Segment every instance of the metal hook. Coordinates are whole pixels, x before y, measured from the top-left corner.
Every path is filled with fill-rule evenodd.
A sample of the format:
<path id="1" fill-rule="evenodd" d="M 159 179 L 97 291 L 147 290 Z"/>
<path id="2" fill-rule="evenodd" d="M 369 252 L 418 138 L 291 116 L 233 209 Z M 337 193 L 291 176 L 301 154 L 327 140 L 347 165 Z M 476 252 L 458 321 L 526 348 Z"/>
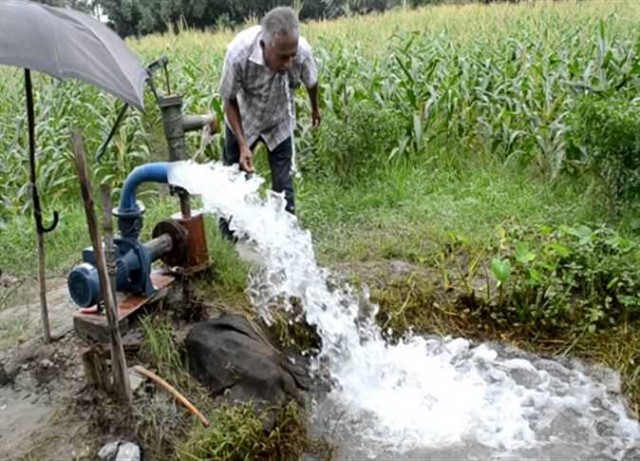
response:
<path id="1" fill-rule="evenodd" d="M 41 215 L 38 215 L 37 225 L 37 229 L 39 233 L 43 234 L 48 233 L 52 231 L 56 228 L 59 221 L 59 213 L 56 211 L 53 212 L 53 217 L 52 222 L 49 226 L 45 226 L 42 224 L 42 220 Z"/>

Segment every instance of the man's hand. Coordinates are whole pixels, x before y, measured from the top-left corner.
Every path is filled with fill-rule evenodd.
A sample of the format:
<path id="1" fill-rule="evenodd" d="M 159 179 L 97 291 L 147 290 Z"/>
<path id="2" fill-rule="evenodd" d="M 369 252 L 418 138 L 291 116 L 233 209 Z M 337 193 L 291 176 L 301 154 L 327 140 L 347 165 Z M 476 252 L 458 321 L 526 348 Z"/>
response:
<path id="1" fill-rule="evenodd" d="M 239 160 L 240 168 L 247 173 L 253 173 L 254 171 L 252 156 L 252 153 L 248 146 L 244 145 L 240 147 L 240 155 Z"/>
<path id="2" fill-rule="evenodd" d="M 310 99 L 311 110 L 312 122 L 312 126 L 314 129 L 319 127 L 321 120 L 321 116 L 319 108 L 318 99 L 318 84 L 316 83 L 311 87 L 307 87 L 308 94 Z"/>
<path id="3" fill-rule="evenodd" d="M 321 122 L 321 116 L 320 111 L 318 107 L 314 107 L 312 110 L 312 127 L 314 128 L 318 128 Z"/>

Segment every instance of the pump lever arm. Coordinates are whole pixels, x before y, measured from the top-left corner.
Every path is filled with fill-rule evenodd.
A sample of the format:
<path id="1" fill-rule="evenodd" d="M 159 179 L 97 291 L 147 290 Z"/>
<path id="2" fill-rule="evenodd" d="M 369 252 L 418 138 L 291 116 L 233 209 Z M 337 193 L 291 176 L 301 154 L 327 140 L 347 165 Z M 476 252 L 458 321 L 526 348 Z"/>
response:
<path id="1" fill-rule="evenodd" d="M 96 157 L 97 162 L 99 163 L 104 154 L 106 149 L 123 119 L 128 108 L 128 104 L 125 104 L 121 109 L 111 130 L 109 134 L 106 139 L 101 146 Z"/>

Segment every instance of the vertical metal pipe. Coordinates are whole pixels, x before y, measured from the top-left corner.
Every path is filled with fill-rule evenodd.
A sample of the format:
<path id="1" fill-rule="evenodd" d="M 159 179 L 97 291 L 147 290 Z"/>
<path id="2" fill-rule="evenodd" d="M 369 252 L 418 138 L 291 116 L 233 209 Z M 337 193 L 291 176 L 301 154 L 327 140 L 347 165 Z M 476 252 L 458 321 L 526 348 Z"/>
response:
<path id="1" fill-rule="evenodd" d="M 117 305 L 116 289 L 117 285 L 117 270 L 113 234 L 112 215 L 111 211 L 112 207 L 111 194 L 111 187 L 108 183 L 104 183 L 100 186 L 103 209 L 103 224 L 105 255 L 107 270 L 111 284 L 111 295 L 113 299 L 114 305 Z"/>
<path id="2" fill-rule="evenodd" d="M 181 190 L 178 191 L 180 202 L 181 212 L 183 219 L 187 219 L 191 217 L 191 213 L 190 198 L 188 192 Z"/>
<path id="3" fill-rule="evenodd" d="M 186 144 L 184 128 L 184 123 L 182 111 L 182 97 L 175 95 L 172 95 L 164 97 L 160 97 L 159 104 L 161 110 L 164 130 L 168 145 L 169 155 L 169 160 L 173 162 L 187 159 Z M 175 190 L 179 197 L 182 216 L 186 218 L 191 217 L 191 210 L 189 194 L 185 191 L 180 189 Z"/>
<path id="4" fill-rule="evenodd" d="M 163 121 L 163 126 L 168 145 L 170 161 L 187 160 L 186 145 L 183 126 L 182 103 L 182 98 L 173 94 L 173 96 L 161 97 L 159 103 Z"/>

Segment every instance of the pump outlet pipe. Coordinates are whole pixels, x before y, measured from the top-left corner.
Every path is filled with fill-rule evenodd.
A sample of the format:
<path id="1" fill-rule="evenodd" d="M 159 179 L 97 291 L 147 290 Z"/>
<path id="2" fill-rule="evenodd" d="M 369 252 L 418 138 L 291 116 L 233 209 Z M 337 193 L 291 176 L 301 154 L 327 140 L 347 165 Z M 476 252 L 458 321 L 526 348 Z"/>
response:
<path id="1" fill-rule="evenodd" d="M 168 162 L 156 162 L 154 163 L 149 163 L 136 167 L 125 180 L 122 191 L 119 207 L 114 211 L 114 215 L 118 218 L 118 229 L 122 238 L 130 238 L 137 240 L 142 229 L 143 221 L 142 216 L 145 211 L 143 207 L 139 206 L 136 200 L 136 193 L 137 189 L 141 184 L 150 182 L 161 183 L 168 183 Z"/>

